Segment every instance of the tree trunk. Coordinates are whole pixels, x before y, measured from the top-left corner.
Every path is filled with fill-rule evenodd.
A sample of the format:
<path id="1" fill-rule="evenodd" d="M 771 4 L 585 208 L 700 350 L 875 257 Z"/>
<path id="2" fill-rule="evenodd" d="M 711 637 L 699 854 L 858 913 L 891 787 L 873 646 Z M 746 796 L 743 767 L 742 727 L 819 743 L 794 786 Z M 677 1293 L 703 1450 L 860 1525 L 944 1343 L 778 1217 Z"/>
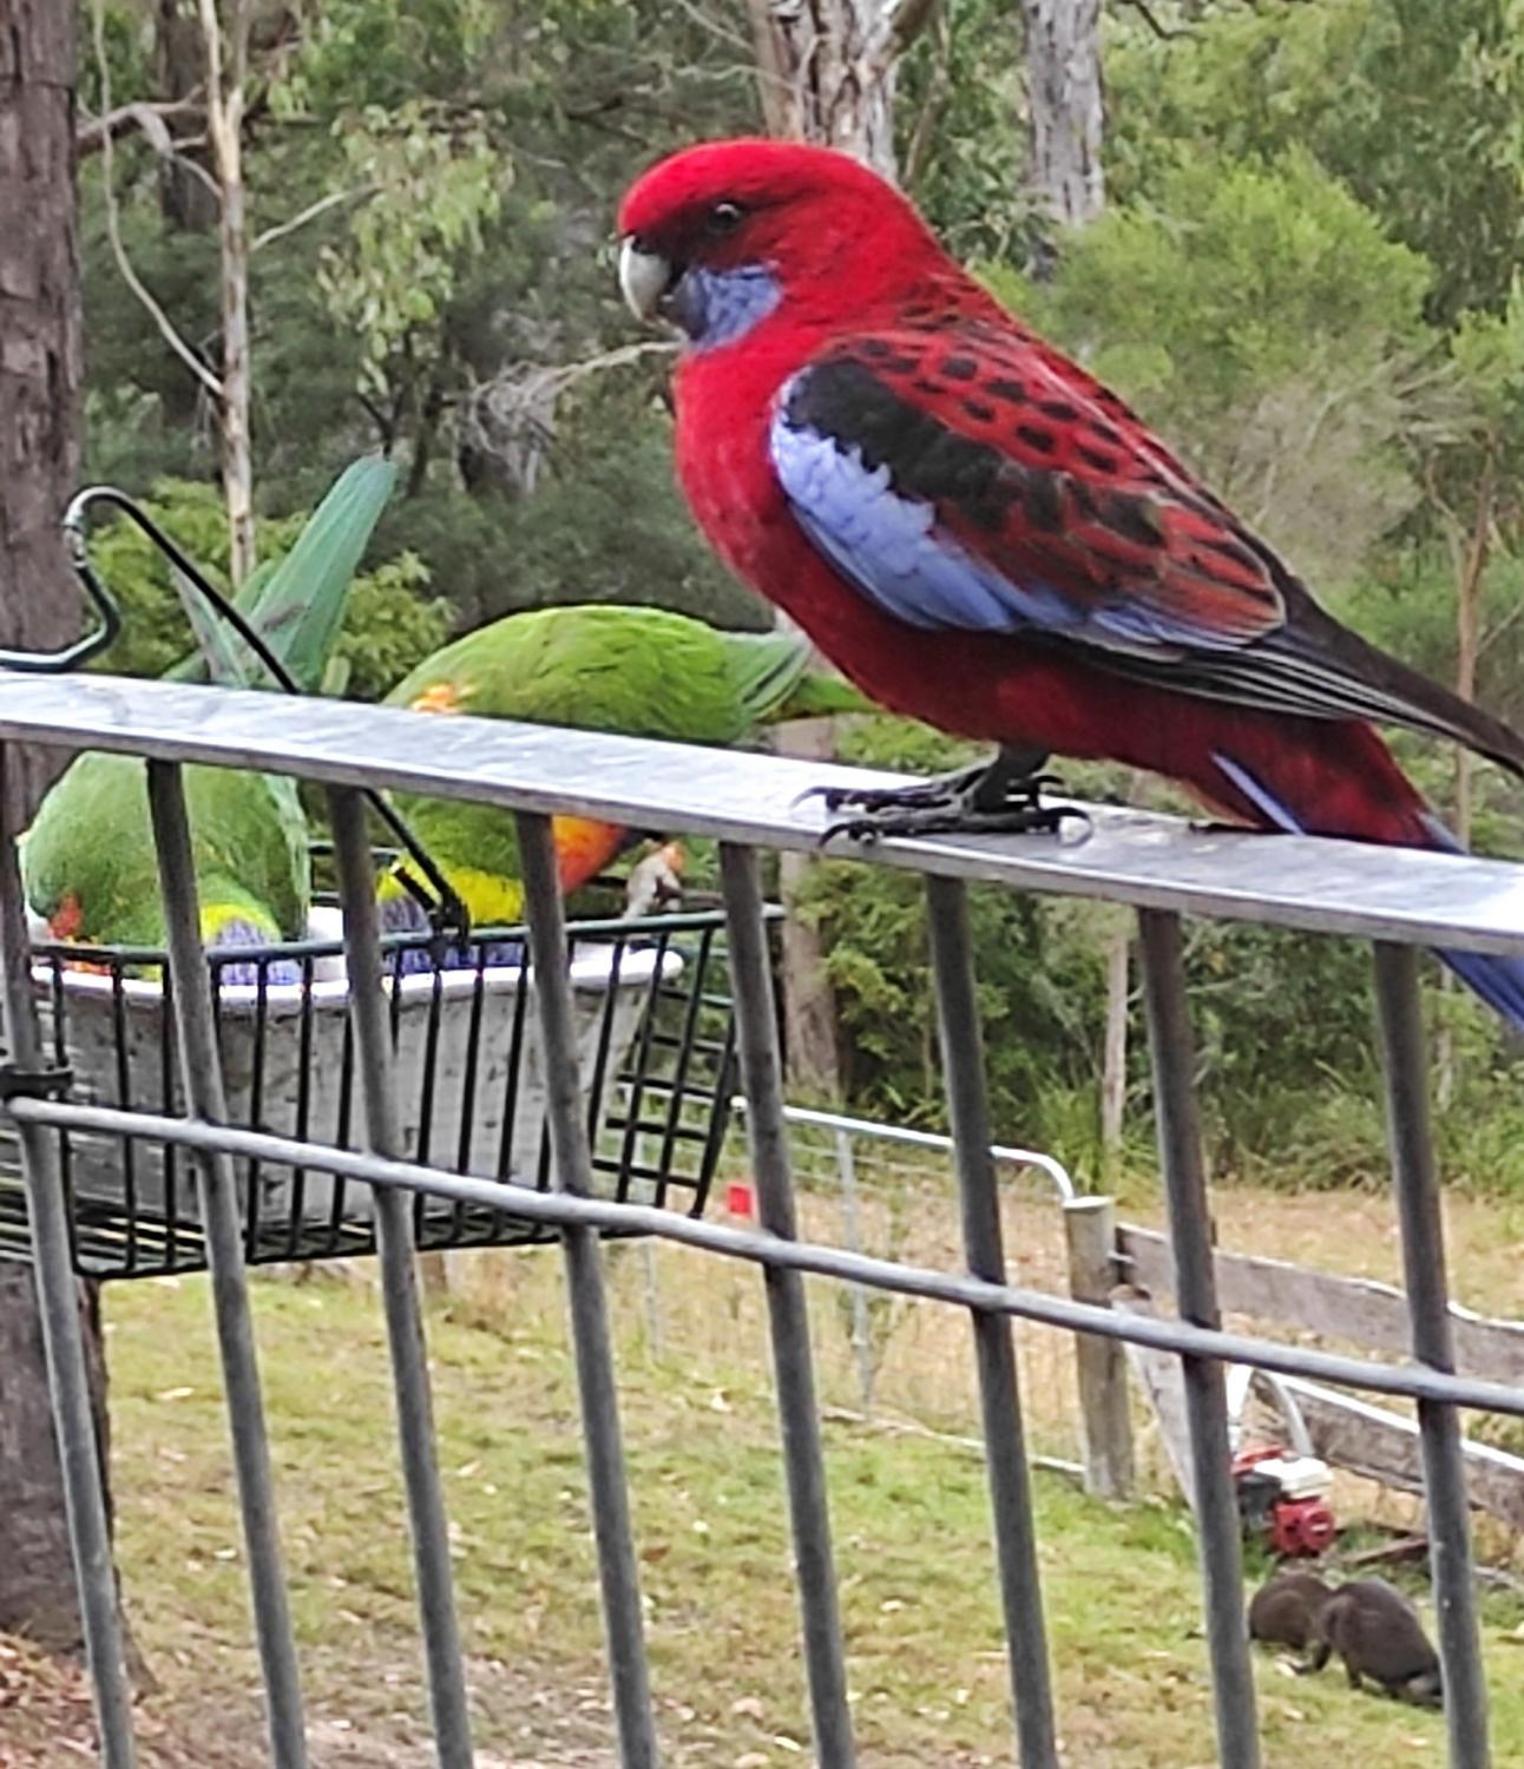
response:
<path id="1" fill-rule="evenodd" d="M 54 1438 L 40 1320 L 29 1266 L 0 1261 L 0 1631 L 22 1634 L 49 1650 L 73 1654 L 82 1647 L 82 1638 L 65 1505 Z M 106 1376 L 100 1329 L 98 1286 L 80 1284 L 81 1323 L 90 1367 L 97 1440 L 104 1463 L 107 1450 Z"/>
<path id="2" fill-rule="evenodd" d="M 1100 1108 L 1102 1164 L 1109 1181 L 1118 1170 L 1123 1142 L 1126 1092 L 1131 943 L 1131 916 L 1125 915 L 1111 934 L 1106 945 L 1106 999 Z"/>
<path id="3" fill-rule="evenodd" d="M 80 467 L 78 428 L 81 343 L 74 182 L 74 30 L 72 9 L 53 0 L 7 0 L 7 22 L 0 34 L 0 630 L 5 644 L 25 649 L 52 650 L 76 635 L 80 611 L 58 524 L 77 483 Z M 45 757 L 33 752 L 14 773 L 30 805 L 41 794 Z"/>
<path id="4" fill-rule="evenodd" d="M 1104 188 L 1101 155 L 1104 115 L 1100 41 L 1100 0 L 1021 0 L 1025 24 L 1029 142 L 1027 183 L 1042 207 L 1057 224 L 1076 227 L 1096 218 L 1104 204 Z M 1051 265 L 1051 249 L 1043 260 Z"/>
<path id="5" fill-rule="evenodd" d="M 59 531 L 59 518 L 78 481 L 81 335 L 74 162 L 75 108 L 75 9 L 56 0 L 7 0 L 6 27 L 0 31 L 0 645 L 53 649 L 76 632 L 80 608 Z M 82 1637 L 31 1270 L 0 1262 L 0 1629 L 24 1631 L 50 1649 L 76 1650 Z M 95 1294 L 82 1288 L 81 1299 L 103 1450 L 105 1375 Z M 8 775 L 23 793 L 22 822 L 45 785 L 45 757 L 33 754 Z"/>
<path id="6" fill-rule="evenodd" d="M 180 0 L 157 0 L 154 37 L 156 97 L 171 102 L 190 98 L 203 85 L 204 73 L 199 26 Z M 158 168 L 160 213 L 175 230 L 205 233 L 218 223 L 218 202 L 214 191 L 186 164 L 165 158 Z M 182 149 L 183 159 L 210 171 L 210 158 L 204 146 Z"/>
<path id="7" fill-rule="evenodd" d="M 250 574 L 256 561 L 250 424 L 251 386 L 249 347 L 249 248 L 241 148 L 250 18 L 247 0 L 232 0 L 225 31 L 214 0 L 199 0 L 205 54 L 208 128 L 221 198 L 219 222 L 222 350 L 220 417 L 221 467 L 230 533 L 230 575 L 236 588 Z"/>
<path id="8" fill-rule="evenodd" d="M 748 0 L 764 119 L 770 135 L 828 145 L 849 153 L 891 180 L 895 178 L 894 101 L 898 59 L 935 12 L 936 0 Z"/>
<path id="9" fill-rule="evenodd" d="M 1489 558 L 1496 486 L 1496 459 L 1489 450 L 1480 479 L 1471 536 L 1463 552 L 1457 584 L 1456 634 L 1457 642 L 1456 693 L 1467 702 L 1474 698 L 1480 641 L 1482 583 Z M 1473 755 L 1463 745 L 1456 752 L 1454 831 L 1462 843 L 1469 843 L 1472 819 Z"/>

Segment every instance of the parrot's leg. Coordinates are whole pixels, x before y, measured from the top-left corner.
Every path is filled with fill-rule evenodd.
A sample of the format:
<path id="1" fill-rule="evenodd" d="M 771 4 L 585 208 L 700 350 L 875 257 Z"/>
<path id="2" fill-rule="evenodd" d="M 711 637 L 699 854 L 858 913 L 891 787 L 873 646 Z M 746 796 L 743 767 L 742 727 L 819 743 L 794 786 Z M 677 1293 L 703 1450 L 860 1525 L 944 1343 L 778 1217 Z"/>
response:
<path id="1" fill-rule="evenodd" d="M 1045 805 L 1041 798 L 1042 788 L 1060 784 L 1042 770 L 1048 759 L 1046 752 L 1002 747 L 992 761 L 900 789 L 822 789 L 828 811 L 847 810 L 858 814 L 830 823 L 822 840 L 844 835 L 859 840 L 940 833 L 1023 833 L 1060 831 L 1064 817 L 1083 817 L 1071 807 Z"/>

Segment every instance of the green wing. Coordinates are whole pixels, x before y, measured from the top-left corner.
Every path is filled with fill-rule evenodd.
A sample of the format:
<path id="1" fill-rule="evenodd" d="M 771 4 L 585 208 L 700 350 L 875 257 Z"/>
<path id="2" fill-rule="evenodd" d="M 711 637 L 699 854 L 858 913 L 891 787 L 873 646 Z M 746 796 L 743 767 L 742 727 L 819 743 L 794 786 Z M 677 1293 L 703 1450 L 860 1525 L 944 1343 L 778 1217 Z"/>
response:
<path id="1" fill-rule="evenodd" d="M 143 762 L 131 757 L 90 751 L 76 759 L 46 797 L 22 846 L 23 877 L 29 906 L 47 921 L 59 920 L 74 939 L 101 944 L 161 944 L 164 936 Z M 304 935 L 310 899 L 308 829 L 294 780 L 191 765 L 184 773 L 197 877 L 204 907 L 229 894 L 228 880 L 235 883 L 239 903 L 258 906 L 284 937 Z"/>

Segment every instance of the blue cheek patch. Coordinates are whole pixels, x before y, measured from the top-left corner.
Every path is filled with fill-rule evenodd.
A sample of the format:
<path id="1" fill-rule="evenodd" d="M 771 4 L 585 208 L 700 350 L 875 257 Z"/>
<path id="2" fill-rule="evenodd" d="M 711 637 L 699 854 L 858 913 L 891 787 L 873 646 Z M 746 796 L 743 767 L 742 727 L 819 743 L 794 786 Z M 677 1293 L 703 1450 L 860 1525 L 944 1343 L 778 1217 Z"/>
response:
<path id="1" fill-rule="evenodd" d="M 697 350 L 708 350 L 738 341 L 777 308 L 783 291 L 775 275 L 764 266 L 752 265 L 725 271 L 714 271 L 695 266 L 684 273 L 671 297 L 671 314 Z"/>

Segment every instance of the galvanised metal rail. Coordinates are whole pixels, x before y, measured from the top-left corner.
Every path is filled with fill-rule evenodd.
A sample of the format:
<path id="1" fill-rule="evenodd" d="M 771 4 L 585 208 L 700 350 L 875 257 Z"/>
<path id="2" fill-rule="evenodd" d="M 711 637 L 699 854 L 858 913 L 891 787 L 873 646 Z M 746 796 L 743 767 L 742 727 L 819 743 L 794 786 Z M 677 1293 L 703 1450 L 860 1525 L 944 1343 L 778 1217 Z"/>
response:
<path id="1" fill-rule="evenodd" d="M 46 1081 L 12 829 L 0 827 L 0 937 L 12 1115 L 23 1147 L 50 1372 L 105 1763 L 123 1769 L 135 1760 L 130 1709 L 53 1129 L 93 1130 L 172 1142 L 196 1158 L 275 1765 L 301 1769 L 307 1754 L 232 1182 L 234 1157 L 281 1161 L 377 1184 L 382 1275 L 439 1763 L 465 1769 L 473 1759 L 405 1194 L 501 1205 L 559 1229 L 566 1259 L 620 1760 L 632 1769 L 658 1762 L 598 1233 L 647 1233 L 761 1266 L 767 1291 L 815 1749 L 825 1769 L 849 1769 L 855 1749 L 802 1279 L 807 1272 L 965 1307 L 973 1324 L 1019 1756 L 1024 1769 L 1057 1769 L 1059 1748 L 1010 1323 L 1021 1318 L 1171 1350 L 1184 1364 L 1219 1760 L 1231 1769 L 1260 1762 L 1221 1374 L 1227 1360 L 1418 1401 L 1452 1766 L 1481 1769 L 1490 1762 L 1458 1407 L 1524 1415 L 1524 1391 L 1455 1374 L 1419 1001 L 1417 946 L 1434 944 L 1524 955 L 1524 869 L 1299 838 L 1236 836 L 1096 807 L 1089 837 L 888 841 L 857 857 L 926 874 L 932 957 L 968 1269 L 939 1273 L 797 1240 L 757 848 L 813 848 L 822 812 L 799 794 L 824 781 L 871 783 L 886 778 L 807 763 L 326 702 L 304 701 L 299 716 L 267 695 L 157 683 L 0 675 L 0 774 L 9 743 L 99 747 L 147 757 L 189 1112 L 182 1119 L 76 1103 Z M 1221 1331 L 1216 1303 L 1179 922 L 1186 913 L 1243 919 L 1373 940 L 1387 1102 L 1414 1358 L 1397 1367 Z M 1142 1318 L 1006 1283 L 965 900 L 967 881 L 1131 903 L 1139 909 L 1154 1084 L 1181 1319 Z M 719 839 L 760 1233 L 595 1198 L 579 1094 L 564 935 L 548 828 L 553 810 Z M 550 1072 L 556 1190 L 545 1194 L 398 1160 L 370 859 L 358 791 L 392 786 L 495 803 L 518 813 L 541 1032 Z M 368 1124 L 369 1152 L 344 1151 L 220 1123 L 222 1082 L 209 1040 L 210 984 L 200 940 L 180 769 L 186 762 L 258 767 L 311 779 L 330 791 Z"/>

